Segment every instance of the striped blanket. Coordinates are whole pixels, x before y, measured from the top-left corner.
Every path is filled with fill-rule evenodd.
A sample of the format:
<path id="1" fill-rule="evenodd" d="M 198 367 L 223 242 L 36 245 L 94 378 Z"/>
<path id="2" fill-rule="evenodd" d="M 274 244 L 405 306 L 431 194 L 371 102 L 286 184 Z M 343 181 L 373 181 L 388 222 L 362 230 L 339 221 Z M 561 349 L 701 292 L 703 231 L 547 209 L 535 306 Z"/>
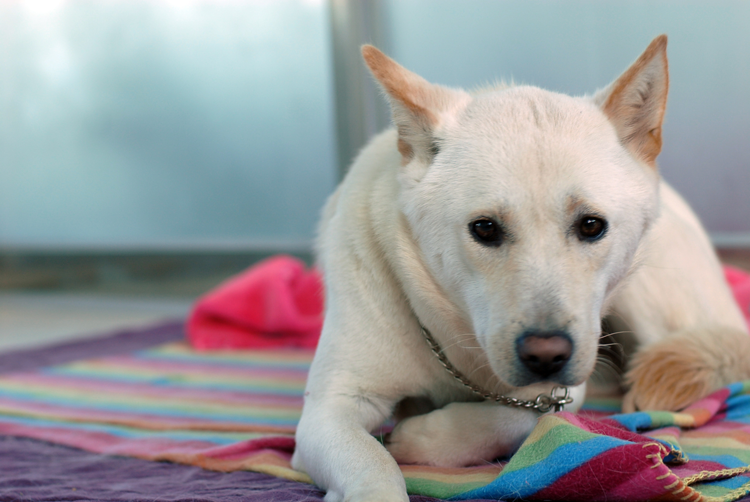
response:
<path id="1" fill-rule="evenodd" d="M 184 342 L 168 342 L 147 348 L 0 373 L 0 433 L 49 441 L 95 452 L 194 465 L 217 471 L 251 470 L 308 483 L 309 477 L 292 469 L 289 463 L 294 446 L 293 432 L 301 411 L 304 380 L 313 353 L 306 351 L 195 353 Z M 606 415 L 617 403 L 589 402 L 588 410 L 576 416 L 567 412 L 542 416 L 534 432 L 510 461 L 463 469 L 444 469 L 421 466 L 401 466 L 410 493 L 445 498 L 466 499 L 589 500 L 653 500 L 734 501 L 750 493 L 750 382 L 733 384 L 679 413 L 643 413 Z"/>

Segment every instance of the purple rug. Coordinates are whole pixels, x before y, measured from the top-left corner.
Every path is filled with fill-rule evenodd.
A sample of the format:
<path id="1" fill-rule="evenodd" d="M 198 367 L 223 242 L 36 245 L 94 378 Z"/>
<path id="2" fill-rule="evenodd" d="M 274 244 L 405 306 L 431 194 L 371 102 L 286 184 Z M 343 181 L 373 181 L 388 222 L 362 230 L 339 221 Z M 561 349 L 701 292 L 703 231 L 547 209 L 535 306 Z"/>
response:
<path id="1" fill-rule="evenodd" d="M 0 436 L 0 501 L 23 501 L 28 502 L 67 501 L 198 502 L 259 502 L 263 501 L 294 502 L 322 500 L 324 494 L 313 486 L 251 472 L 220 473 L 189 466 L 127 458 L 100 455 L 31 439 Z M 144 330 L 119 332 L 91 340 L 77 341 L 39 349 L 12 352 L 0 355 L 0 372 L 21 371 L 93 357 L 121 354 L 184 338 L 183 324 L 175 322 Z M 413 495 L 410 502 L 425 502 L 438 500 Z"/>

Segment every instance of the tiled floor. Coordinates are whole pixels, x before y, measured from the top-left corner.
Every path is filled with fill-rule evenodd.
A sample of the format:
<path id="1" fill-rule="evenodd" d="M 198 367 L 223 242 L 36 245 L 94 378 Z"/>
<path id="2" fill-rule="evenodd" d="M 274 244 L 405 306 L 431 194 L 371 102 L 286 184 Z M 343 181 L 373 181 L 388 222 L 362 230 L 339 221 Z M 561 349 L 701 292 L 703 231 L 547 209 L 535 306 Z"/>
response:
<path id="1" fill-rule="evenodd" d="M 161 298 L 142 298 L 62 293 L 7 293 L 0 293 L 0 351 L 6 351 L 11 349 L 32 347 L 75 338 L 81 338 L 119 329 L 144 326 L 165 320 L 185 318 L 192 301 L 185 299 Z"/>

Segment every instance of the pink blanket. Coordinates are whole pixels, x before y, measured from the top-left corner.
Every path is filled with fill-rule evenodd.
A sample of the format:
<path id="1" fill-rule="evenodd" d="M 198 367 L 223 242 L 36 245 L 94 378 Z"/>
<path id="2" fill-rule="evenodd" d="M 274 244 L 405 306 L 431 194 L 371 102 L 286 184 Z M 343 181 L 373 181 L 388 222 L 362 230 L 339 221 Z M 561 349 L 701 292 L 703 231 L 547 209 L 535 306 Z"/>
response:
<path id="1" fill-rule="evenodd" d="M 304 263 L 292 257 L 280 255 L 261 262 L 223 283 L 198 300 L 189 317 L 187 327 L 188 337 L 193 347 L 200 350 L 223 349 L 257 349 L 279 347 L 314 348 L 317 344 L 322 326 L 323 298 L 323 288 L 320 274 L 315 270 L 306 270 Z"/>
<path id="2" fill-rule="evenodd" d="M 724 266 L 724 270 L 726 278 L 743 313 L 750 327 L 750 274 L 740 269 L 728 266 Z"/>

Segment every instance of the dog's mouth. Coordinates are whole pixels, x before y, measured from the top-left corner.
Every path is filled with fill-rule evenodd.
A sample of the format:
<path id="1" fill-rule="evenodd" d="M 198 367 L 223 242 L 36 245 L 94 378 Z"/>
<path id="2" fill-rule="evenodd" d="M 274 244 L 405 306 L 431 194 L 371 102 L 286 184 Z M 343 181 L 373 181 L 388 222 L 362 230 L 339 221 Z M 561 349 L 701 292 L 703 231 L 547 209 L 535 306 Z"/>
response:
<path id="1" fill-rule="evenodd" d="M 519 358 L 508 362 L 492 357 L 490 365 L 499 380 L 509 386 L 518 388 L 541 385 L 568 387 L 579 385 L 586 381 L 593 371 L 593 364 L 589 372 L 572 354 L 566 357 L 561 355 L 538 360 L 534 359 L 524 361 Z"/>
<path id="2" fill-rule="evenodd" d="M 499 381 L 506 386 L 518 388 L 538 385 L 568 387 L 580 385 L 586 381 L 594 371 L 597 361 L 598 340 L 601 334 L 600 330 L 591 333 L 574 330 L 572 323 L 558 323 L 554 327 L 543 329 L 526 328 L 512 333 L 500 329 L 487 336 L 477 332 L 477 340 L 484 350 L 488 364 Z"/>
<path id="3" fill-rule="evenodd" d="M 510 378 L 508 383 L 515 387 L 526 387 L 539 384 L 548 384 L 551 386 L 556 386 L 567 387 L 579 385 L 585 381 L 586 377 L 582 378 L 578 378 L 565 372 L 557 375 L 552 375 L 548 377 L 543 377 L 536 375 L 529 375 L 528 372 L 520 372 L 517 376 Z"/>

